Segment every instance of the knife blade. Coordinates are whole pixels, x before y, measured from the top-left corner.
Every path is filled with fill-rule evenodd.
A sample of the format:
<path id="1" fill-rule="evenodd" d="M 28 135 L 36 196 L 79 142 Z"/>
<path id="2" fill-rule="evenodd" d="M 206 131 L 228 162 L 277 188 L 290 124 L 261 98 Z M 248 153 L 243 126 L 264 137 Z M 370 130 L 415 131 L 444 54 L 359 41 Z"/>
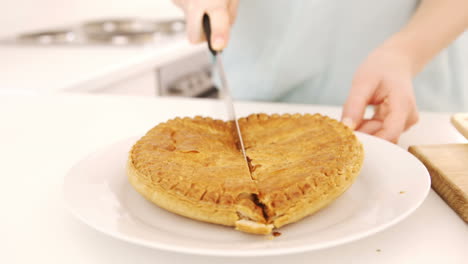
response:
<path id="1" fill-rule="evenodd" d="M 239 142 L 239 146 L 244 158 L 248 166 L 248 162 L 246 154 L 243 140 L 240 128 L 238 121 L 236 117 L 235 110 L 232 97 L 230 89 L 228 85 L 221 54 L 212 48 L 211 41 L 211 25 L 209 16 L 206 14 L 204 14 L 203 19 L 203 27 L 205 35 L 208 45 L 208 47 L 214 58 L 214 68 L 216 68 L 218 72 L 221 83 L 221 93 L 224 98 L 228 116 L 228 119 L 234 121 L 236 133 L 238 137 Z"/>

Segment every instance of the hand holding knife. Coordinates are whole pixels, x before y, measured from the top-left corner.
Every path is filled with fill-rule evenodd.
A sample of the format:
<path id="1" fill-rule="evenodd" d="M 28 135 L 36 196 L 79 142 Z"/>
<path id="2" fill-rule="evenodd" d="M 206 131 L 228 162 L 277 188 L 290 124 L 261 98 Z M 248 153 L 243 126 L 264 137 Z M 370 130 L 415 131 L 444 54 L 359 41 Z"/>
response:
<path id="1" fill-rule="evenodd" d="M 210 19 L 208 15 L 204 13 L 203 20 L 203 28 L 208 45 L 208 47 L 214 58 L 215 67 L 218 71 L 221 82 L 221 86 L 220 89 L 224 98 L 226 104 L 228 116 L 229 119 L 234 121 L 237 135 L 239 140 L 241 151 L 247 163 L 247 158 L 243 141 L 238 121 L 236 117 L 234 107 L 230 90 L 228 86 L 227 79 L 225 73 L 221 54 L 212 48 L 211 37 L 211 28 Z"/>

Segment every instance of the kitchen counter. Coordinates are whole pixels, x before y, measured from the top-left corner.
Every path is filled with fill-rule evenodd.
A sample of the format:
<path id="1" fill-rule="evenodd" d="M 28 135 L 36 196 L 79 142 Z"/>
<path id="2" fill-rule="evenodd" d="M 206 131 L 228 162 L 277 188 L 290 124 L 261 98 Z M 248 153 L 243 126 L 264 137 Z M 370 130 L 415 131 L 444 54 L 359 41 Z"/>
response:
<path id="1" fill-rule="evenodd" d="M 37 46 L 4 44 L 0 45 L 0 94 L 44 94 L 60 92 L 90 92 L 103 87 L 117 83 L 145 72 L 150 72 L 162 65 L 205 49 L 205 45 L 190 45 L 184 36 L 175 39 L 162 43 L 143 46 L 119 46 L 91 45 L 81 46 L 77 45 L 65 46 Z"/>
<path id="2" fill-rule="evenodd" d="M 0 97 L 0 158 L 1 162 L 0 209 L 1 263 L 196 263 L 350 263 L 452 263 L 467 263 L 468 227 L 443 201 L 435 192 L 431 191 L 424 203 L 409 217 L 391 228 L 370 237 L 348 244 L 324 250 L 283 256 L 254 258 L 228 258 L 195 256 L 167 252 L 141 247 L 111 238 L 94 230 L 77 220 L 65 209 L 62 190 L 63 179 L 70 167 L 90 153 L 122 139 L 141 135 L 157 123 L 176 116 L 204 115 L 218 113 L 215 117 L 223 117 L 224 107 L 220 102 L 207 99 L 174 99 L 134 97 L 66 95 L 32 96 L 4 95 Z M 450 114 L 421 113 L 421 122 L 401 137 L 400 145 L 405 148 L 412 144 L 426 144 L 466 142 L 449 123 Z M 335 107 L 239 102 L 237 106 L 239 117 L 254 112 L 319 112 L 338 118 L 341 110 Z"/>

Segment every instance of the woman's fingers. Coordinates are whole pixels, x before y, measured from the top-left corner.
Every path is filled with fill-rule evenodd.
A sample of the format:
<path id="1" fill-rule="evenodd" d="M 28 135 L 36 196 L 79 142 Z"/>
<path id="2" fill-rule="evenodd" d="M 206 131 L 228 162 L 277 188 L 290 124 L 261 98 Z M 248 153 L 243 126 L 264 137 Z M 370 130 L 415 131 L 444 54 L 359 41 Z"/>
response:
<path id="1" fill-rule="evenodd" d="M 409 115 L 412 111 L 411 107 L 408 102 L 407 97 L 402 94 L 396 92 L 389 95 L 388 100 L 388 114 L 384 117 L 381 129 L 374 134 L 376 136 L 392 142 L 396 144 L 400 136 L 405 130 L 407 121 L 409 117 Z"/>
<path id="2" fill-rule="evenodd" d="M 231 0 L 229 3 L 228 9 L 229 11 L 230 24 L 231 26 L 233 25 L 235 21 L 237 16 L 237 12 L 238 8 L 239 0 Z"/>
<path id="3" fill-rule="evenodd" d="M 371 134 L 396 143 L 402 133 L 408 129 L 418 121 L 418 114 L 414 98 L 412 83 L 412 70 L 410 62 L 406 54 L 387 46 L 383 45 L 373 51 L 365 60 L 359 68 L 355 75 L 349 96 L 343 108 L 342 121 L 353 121 L 355 127 L 359 131 Z M 362 120 L 365 108 L 369 105 L 375 106 L 375 112 L 371 119 Z"/>
<path id="4" fill-rule="evenodd" d="M 368 134 L 372 135 L 382 129 L 382 124 L 384 123 L 380 120 L 372 119 L 367 119 L 363 120 L 361 125 L 357 130 L 357 131 Z"/>
<path id="5" fill-rule="evenodd" d="M 376 88 L 379 84 L 379 79 L 368 75 L 358 73 L 356 77 L 353 82 L 349 95 L 343 107 L 342 116 L 341 121 L 346 125 L 352 129 L 354 129 L 360 126 L 367 106 L 369 104 L 374 92 Z"/>
<path id="6" fill-rule="evenodd" d="M 225 48 L 226 45 L 229 38 L 230 23 L 229 12 L 227 7 L 216 7 L 211 9 L 206 10 L 206 12 L 210 18 L 212 34 L 211 35 L 211 43 L 214 50 L 220 51 Z"/>
<path id="7" fill-rule="evenodd" d="M 199 5 L 194 2 L 187 1 L 187 3 L 183 9 L 185 11 L 187 35 L 190 42 L 194 44 L 199 43 L 205 40 L 202 25 L 202 18 L 205 11 L 205 6 Z"/>
<path id="8" fill-rule="evenodd" d="M 210 17 L 211 31 L 211 42 L 213 49 L 220 51 L 226 47 L 229 37 L 230 28 L 235 19 L 237 12 L 238 0 L 219 0 L 215 1 L 209 0 L 193 0 L 189 1 L 185 0 L 172 0 L 175 4 L 184 10 L 186 19 L 187 29 L 187 34 L 188 38 L 191 43 L 199 43 L 205 40 L 205 35 L 203 31 L 202 20 L 203 16 L 205 13 Z"/>
<path id="9" fill-rule="evenodd" d="M 405 130 L 403 131 L 406 131 L 414 125 L 419 121 L 419 114 L 416 106 L 414 102 L 412 108 L 413 110 L 409 116 L 407 121 L 405 125 Z"/>

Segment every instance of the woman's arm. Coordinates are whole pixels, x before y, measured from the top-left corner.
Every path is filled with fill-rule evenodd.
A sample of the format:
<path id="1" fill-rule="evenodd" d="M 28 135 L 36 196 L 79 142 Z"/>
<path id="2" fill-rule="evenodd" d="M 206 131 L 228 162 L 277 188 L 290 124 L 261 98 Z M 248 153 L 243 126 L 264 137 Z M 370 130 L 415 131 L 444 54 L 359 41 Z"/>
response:
<path id="1" fill-rule="evenodd" d="M 410 21 L 400 32 L 396 34 L 385 43 L 389 48 L 401 50 L 411 60 L 412 64 L 413 76 L 417 73 L 437 54 L 446 47 L 462 33 L 468 28 L 468 0 L 422 0 L 418 8 Z"/>
<path id="2" fill-rule="evenodd" d="M 422 0 L 418 8 L 408 24 L 400 31 L 391 37 L 372 52 L 358 69 L 354 77 L 352 86 L 347 100 L 343 108 L 342 121 L 349 126 L 363 132 L 375 135 L 396 143 L 401 134 L 417 122 L 418 114 L 412 84 L 413 77 L 436 55 L 447 46 L 468 27 L 468 0 Z M 375 105 L 375 115 L 370 119 L 362 119 L 367 105 Z"/>

